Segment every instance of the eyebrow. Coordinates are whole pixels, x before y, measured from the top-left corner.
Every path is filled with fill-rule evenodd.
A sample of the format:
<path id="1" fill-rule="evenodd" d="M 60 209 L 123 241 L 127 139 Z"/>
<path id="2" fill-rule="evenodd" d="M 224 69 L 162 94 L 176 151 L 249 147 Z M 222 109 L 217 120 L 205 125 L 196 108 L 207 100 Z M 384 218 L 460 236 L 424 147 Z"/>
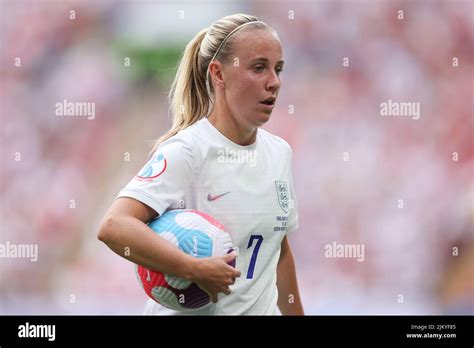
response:
<path id="1" fill-rule="evenodd" d="M 263 57 L 259 57 L 254 59 L 253 60 L 252 58 L 251 63 L 259 61 L 269 62 L 269 60 L 267 58 Z M 281 60 L 276 63 L 278 64 L 284 64 L 284 60 Z"/>

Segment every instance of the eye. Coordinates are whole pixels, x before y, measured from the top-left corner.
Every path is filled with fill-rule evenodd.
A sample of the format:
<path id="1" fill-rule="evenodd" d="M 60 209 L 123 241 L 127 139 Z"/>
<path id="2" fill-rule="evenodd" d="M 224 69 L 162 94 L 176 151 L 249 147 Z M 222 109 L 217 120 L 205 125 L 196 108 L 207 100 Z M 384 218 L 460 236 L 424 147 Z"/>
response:
<path id="1" fill-rule="evenodd" d="M 280 75 L 281 72 L 283 72 L 283 67 L 279 66 L 281 67 L 277 67 L 275 70 L 278 76 L 279 75 Z"/>
<path id="2" fill-rule="evenodd" d="M 264 66 L 262 65 L 258 65 L 260 66 L 257 66 L 253 69 L 257 72 L 263 72 L 264 70 Z"/>

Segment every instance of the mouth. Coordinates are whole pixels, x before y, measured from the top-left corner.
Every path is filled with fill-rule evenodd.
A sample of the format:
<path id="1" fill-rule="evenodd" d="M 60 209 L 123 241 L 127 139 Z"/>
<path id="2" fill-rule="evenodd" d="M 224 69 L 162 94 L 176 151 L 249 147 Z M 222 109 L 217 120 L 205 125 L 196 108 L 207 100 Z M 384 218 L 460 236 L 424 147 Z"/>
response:
<path id="1" fill-rule="evenodd" d="M 276 99 L 275 97 L 271 97 L 264 100 L 259 103 L 260 104 L 267 110 L 272 110 L 275 104 Z"/>
<path id="2" fill-rule="evenodd" d="M 261 103 L 265 105 L 273 106 L 275 104 L 276 98 L 274 97 L 270 97 L 260 102 Z"/>

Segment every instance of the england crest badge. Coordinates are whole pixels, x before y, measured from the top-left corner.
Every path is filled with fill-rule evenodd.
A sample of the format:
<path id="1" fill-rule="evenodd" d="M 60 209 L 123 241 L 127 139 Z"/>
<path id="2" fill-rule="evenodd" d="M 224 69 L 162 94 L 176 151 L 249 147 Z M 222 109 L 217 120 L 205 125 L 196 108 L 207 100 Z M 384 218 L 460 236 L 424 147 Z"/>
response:
<path id="1" fill-rule="evenodd" d="M 288 186 L 286 181 L 275 181 L 277 196 L 279 204 L 282 209 L 285 213 L 289 213 L 289 206 L 290 200 Z"/>

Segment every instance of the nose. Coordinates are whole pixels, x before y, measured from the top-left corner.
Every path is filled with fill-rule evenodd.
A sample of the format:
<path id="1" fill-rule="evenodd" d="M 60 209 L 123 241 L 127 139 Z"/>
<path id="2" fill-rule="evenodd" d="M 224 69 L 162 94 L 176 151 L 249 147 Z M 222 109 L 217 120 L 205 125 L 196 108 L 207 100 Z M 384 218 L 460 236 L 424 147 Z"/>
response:
<path id="1" fill-rule="evenodd" d="M 267 90 L 270 90 L 274 92 L 278 91 L 281 85 L 281 81 L 279 76 L 278 75 L 275 71 L 271 71 L 270 75 L 267 82 Z"/>

